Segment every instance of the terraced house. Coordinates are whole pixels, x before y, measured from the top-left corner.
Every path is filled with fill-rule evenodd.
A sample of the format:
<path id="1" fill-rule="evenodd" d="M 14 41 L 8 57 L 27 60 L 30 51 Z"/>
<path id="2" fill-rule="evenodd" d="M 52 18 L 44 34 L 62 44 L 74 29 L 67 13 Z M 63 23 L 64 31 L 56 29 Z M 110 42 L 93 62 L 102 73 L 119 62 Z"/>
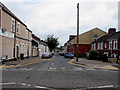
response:
<path id="1" fill-rule="evenodd" d="M 120 53 L 120 31 L 117 31 L 117 33 L 115 28 L 111 28 L 108 30 L 108 34 L 101 37 L 91 43 L 91 49 L 93 49 L 105 54 L 107 54 L 107 56 L 112 57 L 116 57 L 118 53 L 119 55 Z"/>
<path id="2" fill-rule="evenodd" d="M 28 57 L 31 56 L 31 45 L 32 35 L 32 31 L 28 29 L 26 25 L 18 18 L 4 5 L 1 2 L 0 4 L 0 58 L 3 59 L 15 59 L 20 57 L 20 54 L 24 54 L 24 57 Z"/>

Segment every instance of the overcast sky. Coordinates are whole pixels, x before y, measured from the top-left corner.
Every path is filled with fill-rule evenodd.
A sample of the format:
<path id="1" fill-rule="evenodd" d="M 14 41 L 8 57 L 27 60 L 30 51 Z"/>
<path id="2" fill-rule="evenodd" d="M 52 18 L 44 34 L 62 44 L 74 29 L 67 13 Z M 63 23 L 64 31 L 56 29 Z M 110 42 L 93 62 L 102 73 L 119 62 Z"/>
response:
<path id="1" fill-rule="evenodd" d="M 59 38 L 59 41 L 62 46 L 68 39 L 70 34 L 71 35 L 76 35 L 77 19 L 77 3 L 81 4 L 80 5 L 80 33 L 82 33 L 90 30 L 97 27 L 107 32 L 110 27 L 113 27 L 118 29 L 118 4 L 117 0 L 89 0 L 89 3 L 88 0 L 46 0 L 2 0 L 2 3 L 6 5 L 20 20 L 24 22 L 33 33 L 39 37 L 44 40 L 47 36 L 48 35 L 54 35 L 54 36 Z"/>

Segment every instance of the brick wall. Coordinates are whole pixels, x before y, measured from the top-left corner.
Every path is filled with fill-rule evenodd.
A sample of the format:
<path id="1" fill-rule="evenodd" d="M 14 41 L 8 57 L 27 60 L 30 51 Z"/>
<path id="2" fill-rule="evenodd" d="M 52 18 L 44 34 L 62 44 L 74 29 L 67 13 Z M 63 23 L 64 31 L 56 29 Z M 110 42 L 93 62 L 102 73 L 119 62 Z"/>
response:
<path id="1" fill-rule="evenodd" d="M 8 58 L 8 59 L 12 59 L 13 57 L 14 44 L 14 40 L 15 39 L 11 38 L 8 37 L 2 36 L 2 56 L 6 56 L 7 54 Z"/>
<path id="2" fill-rule="evenodd" d="M 23 53 L 25 57 L 30 56 L 31 56 L 31 45 L 32 35 L 32 31 L 31 33 L 28 29 L 27 31 L 27 26 L 20 22 L 16 20 L 16 36 L 17 36 L 16 40 L 15 44 L 16 42 L 15 49 L 15 57 L 20 57 L 20 54 Z M 3 55 L 8 55 L 8 56 L 11 60 L 13 57 L 13 53 L 14 49 L 13 51 L 14 45 L 14 39 L 12 39 L 9 37 L 6 37 L 2 38 L 2 39 L 4 47 L 3 45 L 2 47 L 2 51 Z M 11 17 L 10 15 L 3 11 L 2 12 L 2 28 L 4 28 L 8 31 L 5 32 L 13 33 L 14 34 L 13 30 L 12 32 L 12 26 L 11 28 L 12 24 L 11 23 L 13 19 L 15 20 L 15 18 Z"/>

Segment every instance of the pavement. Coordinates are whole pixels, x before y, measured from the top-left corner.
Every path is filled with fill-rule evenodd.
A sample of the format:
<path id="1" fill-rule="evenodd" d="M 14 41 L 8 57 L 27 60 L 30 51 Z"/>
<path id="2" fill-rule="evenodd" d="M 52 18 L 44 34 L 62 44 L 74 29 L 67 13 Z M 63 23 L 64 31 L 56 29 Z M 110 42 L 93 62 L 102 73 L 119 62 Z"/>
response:
<path id="1" fill-rule="evenodd" d="M 73 59 L 68 62 L 68 63 L 79 66 L 83 67 L 94 68 L 105 69 L 116 70 L 120 70 L 120 65 L 115 63 L 107 62 L 105 62 L 97 60 L 89 60 L 85 58 L 79 58 L 77 62 L 76 63 L 76 59 Z"/>
<path id="2" fill-rule="evenodd" d="M 39 57 L 34 57 L 32 58 L 27 58 L 22 60 L 8 61 L 4 62 L 4 64 L 2 65 L 0 65 L 0 68 L 12 68 L 19 67 L 32 64 L 45 61 L 49 61 L 51 59 L 43 59 Z"/>

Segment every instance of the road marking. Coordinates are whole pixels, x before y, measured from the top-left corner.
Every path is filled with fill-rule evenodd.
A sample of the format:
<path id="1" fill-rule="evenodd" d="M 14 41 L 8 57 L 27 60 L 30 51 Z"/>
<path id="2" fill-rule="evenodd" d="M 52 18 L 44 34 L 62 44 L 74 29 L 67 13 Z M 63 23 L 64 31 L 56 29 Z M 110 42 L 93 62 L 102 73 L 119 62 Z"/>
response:
<path id="1" fill-rule="evenodd" d="M 100 67 L 94 66 L 94 68 L 99 68 L 106 69 L 115 70 L 119 70 L 119 69 L 113 66 L 109 65 L 107 65 Z"/>
<path id="2" fill-rule="evenodd" d="M 42 69 L 38 69 L 36 70 L 40 70 Z"/>
<path id="3" fill-rule="evenodd" d="M 16 84 L 16 82 L 11 82 L 9 83 L 2 83 L 2 85 L 7 85 L 12 84 Z M 0 85 L 1 85 L 1 84 L 0 83 Z"/>
<path id="4" fill-rule="evenodd" d="M 28 86 L 31 86 L 29 83 Z"/>
<path id="5" fill-rule="evenodd" d="M 57 69 L 58 68 L 53 68 L 51 67 L 47 70 L 50 71 L 56 71 Z"/>
<path id="6" fill-rule="evenodd" d="M 23 83 L 20 85 L 26 86 L 28 84 Z"/>
<path id="7" fill-rule="evenodd" d="M 39 86 L 34 86 L 37 88 L 41 88 L 45 89 L 46 88 L 47 90 L 47 87 Z"/>
<path id="8" fill-rule="evenodd" d="M 86 89 L 97 89 L 100 88 L 98 89 L 103 88 L 118 88 L 120 86 L 116 85 L 108 85 L 106 86 L 98 86 L 85 88 Z"/>
<path id="9" fill-rule="evenodd" d="M 82 68 L 74 68 L 75 72 L 76 71 L 84 70 Z"/>
<path id="10" fill-rule="evenodd" d="M 51 67 L 48 69 L 52 70 L 56 70 L 58 68 L 51 68 Z"/>
<path id="11" fill-rule="evenodd" d="M 91 68 L 87 68 L 87 70 L 95 70 L 97 69 Z"/>
<path id="12" fill-rule="evenodd" d="M 65 70 L 66 68 L 67 67 L 62 67 L 61 70 Z"/>
<path id="13" fill-rule="evenodd" d="M 71 64 L 83 67 L 92 68 L 92 67 L 84 65 L 74 63 L 74 61 L 73 63 L 74 59 L 71 60 L 67 63 Z"/>

